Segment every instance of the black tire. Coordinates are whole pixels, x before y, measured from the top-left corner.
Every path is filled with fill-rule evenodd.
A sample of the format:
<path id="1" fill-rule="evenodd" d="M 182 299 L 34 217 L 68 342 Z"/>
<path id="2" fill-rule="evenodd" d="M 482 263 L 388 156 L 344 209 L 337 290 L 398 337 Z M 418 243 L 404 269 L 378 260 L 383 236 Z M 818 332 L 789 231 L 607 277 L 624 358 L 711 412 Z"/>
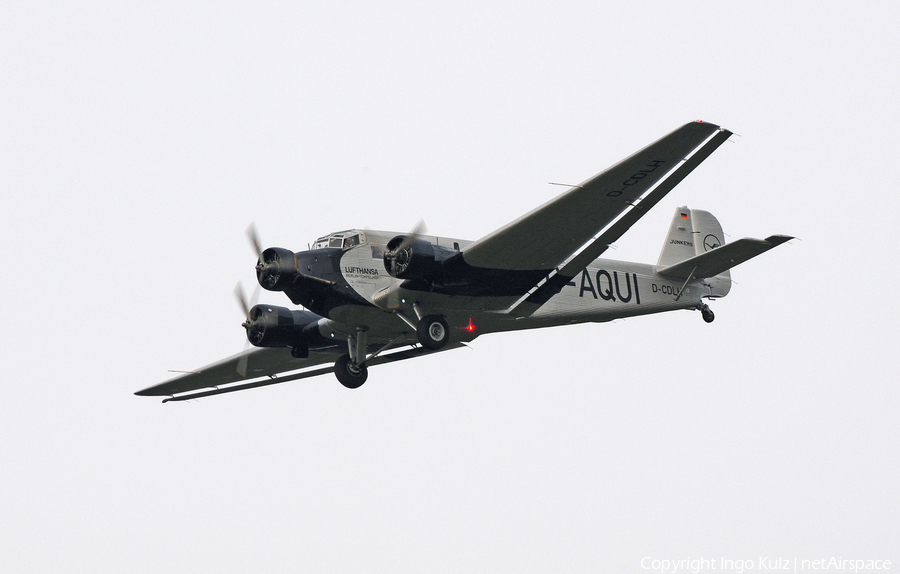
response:
<path id="1" fill-rule="evenodd" d="M 715 320 L 715 316 L 712 310 L 708 308 L 706 308 L 701 311 L 704 322 L 711 323 Z"/>
<path id="2" fill-rule="evenodd" d="M 349 355 L 345 354 L 338 358 L 334 366 L 334 371 L 335 375 L 341 384 L 346 387 L 352 389 L 360 387 L 367 380 L 367 368 L 365 364 L 357 365 L 352 364 Z"/>
<path id="3" fill-rule="evenodd" d="M 420 320 L 417 327 L 417 337 L 420 344 L 424 347 L 430 350 L 438 350 L 444 347 L 449 340 L 450 334 L 449 326 L 442 316 L 436 315 L 428 315 Z"/>

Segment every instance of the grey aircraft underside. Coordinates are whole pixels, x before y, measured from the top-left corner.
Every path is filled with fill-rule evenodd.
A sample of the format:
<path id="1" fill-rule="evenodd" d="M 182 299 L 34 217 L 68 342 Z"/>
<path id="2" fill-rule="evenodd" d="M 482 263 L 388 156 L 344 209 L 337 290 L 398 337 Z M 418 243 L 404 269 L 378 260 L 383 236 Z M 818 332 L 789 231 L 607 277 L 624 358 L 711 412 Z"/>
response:
<path id="1" fill-rule="evenodd" d="M 424 235 L 419 228 L 407 234 L 356 229 L 333 233 L 317 240 L 310 250 L 295 253 L 284 248 L 261 249 L 254 230 L 250 235 L 258 251 L 257 278 L 263 289 L 283 292 L 303 311 L 265 304 L 251 306 L 239 295 L 247 318 L 243 325 L 252 349 L 140 391 L 136 395 L 169 397 L 163 402 L 184 400 L 295 380 L 332 372 L 345 387 L 356 388 L 366 382 L 368 367 L 458 347 L 483 334 L 586 322 L 597 322 L 680 309 L 698 310 L 708 323 L 715 317 L 704 300 L 725 297 L 731 288 L 729 269 L 792 238 L 776 234 L 764 240 L 746 238 L 725 244 L 721 225 L 711 213 L 682 206 L 676 210 L 657 265 L 601 259 L 602 253 L 732 134 L 727 130 L 705 122 L 692 121 L 594 177 L 476 241 Z"/>

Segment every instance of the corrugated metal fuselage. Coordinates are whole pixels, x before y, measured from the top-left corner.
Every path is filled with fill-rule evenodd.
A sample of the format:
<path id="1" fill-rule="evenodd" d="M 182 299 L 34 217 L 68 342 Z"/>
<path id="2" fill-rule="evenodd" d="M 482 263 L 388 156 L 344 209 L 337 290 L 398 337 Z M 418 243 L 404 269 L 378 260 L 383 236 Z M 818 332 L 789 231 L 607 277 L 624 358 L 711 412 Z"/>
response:
<path id="1" fill-rule="evenodd" d="M 616 319 L 673 310 L 698 308 L 703 297 L 716 296 L 716 285 L 708 280 L 692 280 L 685 285 L 683 280 L 673 280 L 656 275 L 654 265 L 602 259 L 596 260 L 530 316 L 514 315 L 509 310 L 526 294 L 469 296 L 437 292 L 424 286 L 401 287 L 404 282 L 389 275 L 383 263 L 383 245 L 396 234 L 368 231 L 365 242 L 340 253 L 339 268 L 343 284 L 368 302 L 379 301 L 379 294 L 392 290 L 393 305 L 339 305 L 323 311 L 330 321 L 320 322 L 320 329 L 327 337 L 342 338 L 362 327 L 370 332 L 370 343 L 400 337 L 415 342 L 415 333 L 401 315 L 413 322 L 421 315 L 438 312 L 444 315 L 453 332 L 450 340 L 469 341 L 481 334 L 589 322 L 604 322 Z M 469 242 L 447 238 L 425 237 L 435 244 L 459 248 Z"/>

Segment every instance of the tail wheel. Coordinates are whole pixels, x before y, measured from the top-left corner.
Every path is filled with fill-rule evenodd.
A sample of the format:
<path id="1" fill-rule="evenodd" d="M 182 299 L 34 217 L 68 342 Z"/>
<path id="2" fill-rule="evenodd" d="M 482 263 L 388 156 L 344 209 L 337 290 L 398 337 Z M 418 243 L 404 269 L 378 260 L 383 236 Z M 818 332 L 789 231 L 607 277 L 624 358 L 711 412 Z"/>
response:
<path id="1" fill-rule="evenodd" d="M 438 350 L 445 346 L 449 340 L 450 334 L 449 326 L 442 316 L 436 315 L 429 315 L 422 318 L 419 322 L 417 328 L 417 337 L 420 344 L 424 347 L 430 350 Z"/>
<path id="2" fill-rule="evenodd" d="M 343 386 L 353 389 L 360 387 L 367 380 L 367 368 L 365 364 L 356 364 L 351 361 L 349 354 L 345 354 L 338 358 L 334 366 L 334 372 L 336 377 Z"/>
<path id="3" fill-rule="evenodd" d="M 708 323 L 712 323 L 715 318 L 713 311 L 707 306 L 701 309 L 702 319 Z"/>

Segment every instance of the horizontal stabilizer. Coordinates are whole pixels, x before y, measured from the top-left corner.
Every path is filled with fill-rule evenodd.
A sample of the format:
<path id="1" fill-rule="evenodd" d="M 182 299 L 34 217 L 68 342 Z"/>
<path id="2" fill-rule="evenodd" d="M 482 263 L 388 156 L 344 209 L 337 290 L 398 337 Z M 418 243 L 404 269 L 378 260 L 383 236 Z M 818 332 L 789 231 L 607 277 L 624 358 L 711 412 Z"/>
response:
<path id="1" fill-rule="evenodd" d="M 733 267 L 794 238 L 784 235 L 773 235 L 764 240 L 745 238 L 723 245 L 712 250 L 690 258 L 675 264 L 657 269 L 657 273 L 662 276 L 674 278 L 686 278 L 690 276 L 694 278 L 706 278 L 718 275 Z"/>

